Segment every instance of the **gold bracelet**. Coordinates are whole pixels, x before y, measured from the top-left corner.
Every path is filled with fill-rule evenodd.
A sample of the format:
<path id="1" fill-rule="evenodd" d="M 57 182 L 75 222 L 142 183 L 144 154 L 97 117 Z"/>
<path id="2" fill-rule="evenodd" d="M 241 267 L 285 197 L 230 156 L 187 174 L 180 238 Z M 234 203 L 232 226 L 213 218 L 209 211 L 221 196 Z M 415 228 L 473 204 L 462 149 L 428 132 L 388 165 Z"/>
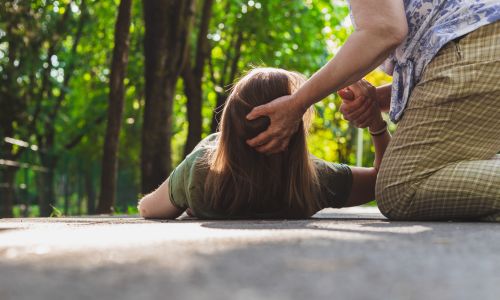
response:
<path id="1" fill-rule="evenodd" d="M 387 131 L 388 126 L 386 121 L 382 121 L 384 122 L 384 124 L 383 128 L 380 129 L 376 131 L 371 131 L 369 128 L 369 133 L 373 136 L 379 136 L 383 134 Z"/>

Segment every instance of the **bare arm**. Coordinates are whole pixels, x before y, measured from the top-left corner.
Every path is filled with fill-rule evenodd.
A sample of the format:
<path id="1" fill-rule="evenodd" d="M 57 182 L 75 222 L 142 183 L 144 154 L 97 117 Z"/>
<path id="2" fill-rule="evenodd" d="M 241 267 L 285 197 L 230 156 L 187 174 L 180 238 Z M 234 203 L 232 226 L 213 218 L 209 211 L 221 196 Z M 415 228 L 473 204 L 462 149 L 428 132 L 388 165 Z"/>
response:
<path id="1" fill-rule="evenodd" d="M 372 1 L 358 0 L 351 0 L 352 13 L 356 24 L 355 32 L 349 37 L 336 56 L 308 80 L 294 95 L 295 100 L 302 105 L 304 111 L 311 105 L 343 87 L 355 83 L 368 73 L 380 65 L 397 46 L 403 41 L 407 34 L 407 23 L 403 1 L 387 0 Z"/>
<path id="2" fill-rule="evenodd" d="M 291 136 L 296 130 L 303 114 L 309 106 L 317 102 L 331 93 L 357 81 L 380 64 L 405 38 L 408 30 L 403 1 L 399 0 L 383 0 L 375 1 L 351 0 L 351 8 L 356 25 L 355 32 L 351 35 L 335 57 L 316 73 L 293 95 L 281 97 L 270 103 L 254 108 L 247 118 L 252 119 L 262 116 L 268 116 L 271 120 L 271 124 L 267 130 L 247 142 L 251 146 L 261 153 L 275 153 L 285 149 Z"/>
<path id="3" fill-rule="evenodd" d="M 175 219 L 182 214 L 182 211 L 177 208 L 171 203 L 169 190 L 168 185 L 168 178 L 156 190 L 149 194 L 145 196 L 139 201 L 138 206 L 139 211 L 141 216 L 145 218 L 171 219 Z"/>
<path id="4" fill-rule="evenodd" d="M 350 196 L 345 206 L 349 207 L 361 205 L 369 202 L 375 200 L 375 187 L 378 171 L 383 154 L 390 140 L 390 134 L 386 131 L 383 135 L 372 137 L 375 147 L 375 158 L 374 167 L 369 168 L 357 167 L 351 167 L 353 177 L 353 181 Z"/>
<path id="5" fill-rule="evenodd" d="M 391 99 L 392 84 L 388 84 L 386 85 L 380 86 L 376 88 L 376 91 L 378 100 L 379 108 L 380 108 L 382 112 L 389 112 Z"/>

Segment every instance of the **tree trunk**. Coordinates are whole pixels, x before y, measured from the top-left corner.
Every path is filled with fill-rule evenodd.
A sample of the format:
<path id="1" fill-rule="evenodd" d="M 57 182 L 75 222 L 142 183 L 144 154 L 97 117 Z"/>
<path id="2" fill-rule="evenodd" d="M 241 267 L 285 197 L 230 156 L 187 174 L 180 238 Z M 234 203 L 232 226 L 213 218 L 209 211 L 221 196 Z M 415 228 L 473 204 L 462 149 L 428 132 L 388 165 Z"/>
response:
<path id="1" fill-rule="evenodd" d="M 201 139 L 202 129 L 202 86 L 202 78 L 197 76 L 193 74 L 189 71 L 185 71 L 183 75 L 184 83 L 184 89 L 187 99 L 187 110 L 188 130 L 188 134 L 186 142 L 184 149 L 184 156 L 187 156 L 194 148 Z"/>
<path id="2" fill-rule="evenodd" d="M 41 173 L 41 178 L 39 190 L 40 195 L 39 196 L 39 208 L 41 217 L 47 217 L 51 215 L 55 202 L 54 179 L 54 168 L 48 164 L 43 165 L 47 168 L 47 173 Z"/>
<path id="3" fill-rule="evenodd" d="M 92 173 L 92 169 L 90 169 L 85 172 L 84 178 L 85 182 L 85 187 L 87 198 L 87 214 L 91 215 L 96 213 L 95 212 L 95 206 L 96 198 L 95 194 L 93 178 Z"/>
<path id="4" fill-rule="evenodd" d="M 15 195 L 15 176 L 18 169 L 11 166 L 0 166 L 0 185 L 0 200 L 2 200 L 0 207 L 0 218 L 5 217 L 13 217 L 13 206 Z M 3 116 L 3 110 L 0 114 L 1 117 L 0 122 L 1 126 L 0 131 L 0 159 L 15 160 L 16 158 L 12 156 L 12 145 L 4 142 L 4 137 L 11 137 L 13 134 L 12 119 L 8 118 L 8 115 Z M 3 104 L 4 99 L 0 99 L 0 103 Z"/>
<path id="5" fill-rule="evenodd" d="M 145 97 L 144 118 L 142 132 L 141 168 L 142 176 L 141 192 L 145 193 L 149 192 L 160 185 L 166 179 L 171 168 L 171 150 L 170 146 L 173 102 L 177 80 L 182 69 L 186 54 L 186 47 L 189 36 L 191 20 L 193 14 L 194 0 L 143 0 L 145 31 L 144 49 L 145 53 Z"/>
<path id="6" fill-rule="evenodd" d="M 82 208 L 81 210 L 82 204 L 83 193 L 82 190 L 82 180 L 80 176 L 77 176 L 77 214 L 79 217 L 82 213 Z M 81 172 L 78 173 L 81 174 Z"/>
<path id="7" fill-rule="evenodd" d="M 1 197 L 3 201 L 1 208 L 0 218 L 9 218 L 13 217 L 13 207 L 15 195 L 15 191 L 14 187 L 15 183 L 15 175 L 18 169 L 11 167 L 6 167 L 3 171 L 2 183 L 3 185 L 0 190 L 1 190 Z"/>
<path id="8" fill-rule="evenodd" d="M 233 83 L 235 79 L 238 72 L 238 65 L 241 55 L 241 49 L 244 41 L 243 36 L 243 32 L 240 28 L 236 28 L 235 38 L 230 44 L 230 49 L 228 49 L 227 60 L 223 68 L 219 84 L 214 83 L 215 85 L 221 87 L 225 87 Z M 216 105 L 212 115 L 211 132 L 216 132 L 222 115 L 223 108 L 228 96 L 226 90 L 217 93 Z M 231 64 L 229 74 L 226 81 L 225 73 L 227 73 L 227 69 L 229 65 L 229 61 Z M 234 55 L 230 54 L 233 49 Z"/>
<path id="9" fill-rule="evenodd" d="M 63 181 L 62 179 L 63 184 L 64 200 L 64 210 L 63 214 L 66 216 L 70 215 L 69 214 L 69 205 L 70 200 L 69 195 L 70 197 L 69 184 L 69 178 L 68 174 L 64 174 L 66 175 L 63 175 Z"/>
<path id="10" fill-rule="evenodd" d="M 101 191 L 99 199 L 98 213 L 111 213 L 116 200 L 116 183 L 118 163 L 118 155 L 119 135 L 123 113 L 124 99 L 124 81 L 126 74 L 126 69 L 128 62 L 129 43 L 131 16 L 131 0 L 121 0 L 115 28 L 115 42 L 110 77 L 110 88 L 108 114 L 108 121 L 103 151 L 101 181 Z"/>
<path id="11" fill-rule="evenodd" d="M 41 194 L 39 206 L 40 214 L 41 217 L 47 217 L 51 215 L 56 201 L 55 196 L 55 186 L 54 188 L 55 170 L 58 162 L 58 158 L 53 151 L 55 140 L 55 130 L 52 123 L 46 122 L 46 134 L 44 139 L 39 138 L 39 143 L 40 149 L 38 152 L 42 166 L 47 170 L 41 174 L 41 185 L 39 190 Z"/>
<path id="12" fill-rule="evenodd" d="M 202 82 L 205 66 L 207 59 L 210 54 L 210 49 L 209 40 L 207 36 L 209 28 L 212 12 L 213 0 L 205 0 L 203 4 L 198 30 L 198 36 L 196 45 L 190 48 L 195 48 L 194 61 L 193 67 L 189 56 L 187 57 L 186 64 L 183 69 L 182 75 L 184 83 L 184 89 L 187 99 L 187 108 L 188 134 L 184 150 L 184 156 L 187 156 L 201 139 L 202 129 L 202 105 L 203 101 Z M 192 52 L 188 50 L 188 53 Z"/>
<path id="13" fill-rule="evenodd" d="M 56 129 L 54 123 L 55 118 L 59 112 L 63 102 L 69 89 L 69 84 L 74 72 L 76 66 L 75 59 L 69 61 L 64 70 L 64 78 L 62 83 L 61 92 L 55 99 L 54 103 L 45 117 L 42 123 L 44 128 L 43 132 L 35 131 L 35 133 L 40 151 L 38 151 L 42 165 L 48 171 L 41 176 L 41 180 L 40 211 L 42 217 L 50 216 L 52 212 L 55 201 L 54 181 L 55 175 L 55 169 L 58 163 L 59 153 L 56 153 L 55 142 Z M 81 14 L 78 23 L 71 50 L 71 56 L 76 57 L 78 46 L 83 33 L 83 28 L 86 21 L 87 13 L 86 1 L 82 0 L 80 6 Z M 47 85 L 42 87 L 42 95 L 46 93 L 45 97 L 49 99 L 54 96 L 51 91 L 52 87 L 52 83 L 48 81 Z M 64 25 L 69 13 L 71 3 L 68 3 L 68 6 L 61 22 L 61 26 L 57 27 L 64 29 Z M 52 46 L 60 42 L 59 38 L 54 40 Z M 45 73 L 48 75 L 49 67 Z M 36 128 L 36 124 L 34 124 L 32 128 Z"/>

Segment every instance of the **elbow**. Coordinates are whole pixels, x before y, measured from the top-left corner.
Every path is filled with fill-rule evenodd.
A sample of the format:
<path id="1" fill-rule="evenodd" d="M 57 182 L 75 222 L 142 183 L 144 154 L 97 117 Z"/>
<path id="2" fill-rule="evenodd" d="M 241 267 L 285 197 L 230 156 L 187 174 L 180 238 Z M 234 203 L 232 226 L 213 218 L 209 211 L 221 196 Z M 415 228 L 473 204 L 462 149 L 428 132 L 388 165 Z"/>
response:
<path id="1" fill-rule="evenodd" d="M 376 181 L 379 171 L 379 165 L 377 164 L 373 164 L 375 165 L 371 168 L 370 172 L 371 170 L 370 174 L 374 180 L 375 181 Z"/>
<path id="2" fill-rule="evenodd" d="M 144 200 L 146 198 L 142 198 L 138 203 L 137 208 L 141 217 L 146 218 L 150 218 L 151 216 L 150 210 L 147 207 Z"/>
<path id="3" fill-rule="evenodd" d="M 400 22 L 393 24 L 381 24 L 377 26 L 370 28 L 371 34 L 378 37 L 387 49 L 388 51 L 392 51 L 400 45 L 406 40 L 408 33 L 408 26 L 406 20 L 404 22 Z"/>
<path id="4" fill-rule="evenodd" d="M 385 31 L 385 32 L 380 33 L 385 35 L 386 36 L 386 40 L 389 46 L 394 49 L 404 42 L 408 34 L 408 26 L 406 22 L 406 20 L 403 24 L 403 22 L 386 26 Z"/>
<path id="5" fill-rule="evenodd" d="M 408 34 L 408 26 L 406 22 L 403 24 L 402 24 L 399 26 L 392 28 L 391 32 L 391 36 L 393 41 L 396 46 L 398 46 L 403 43 L 406 39 Z"/>

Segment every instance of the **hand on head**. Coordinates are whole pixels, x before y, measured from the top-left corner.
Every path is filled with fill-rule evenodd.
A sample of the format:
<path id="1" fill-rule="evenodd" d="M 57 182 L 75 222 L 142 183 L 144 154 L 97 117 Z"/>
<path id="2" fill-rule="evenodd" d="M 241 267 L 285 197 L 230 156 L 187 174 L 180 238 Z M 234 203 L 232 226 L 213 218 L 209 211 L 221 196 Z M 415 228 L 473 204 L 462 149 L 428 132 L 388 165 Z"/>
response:
<path id="1" fill-rule="evenodd" d="M 346 120 L 350 121 L 355 127 L 364 128 L 369 127 L 375 130 L 378 129 L 384 125 L 380 110 L 376 93 L 376 88 L 370 84 L 370 83 L 363 79 L 352 85 L 344 89 L 338 91 L 339 96 L 342 98 L 342 103 L 340 110 Z"/>
<path id="2" fill-rule="evenodd" d="M 252 120 L 262 116 L 266 116 L 270 118 L 271 122 L 269 128 L 255 137 L 247 141 L 247 144 L 254 148 L 258 151 L 262 153 L 272 154 L 281 152 L 286 150 L 291 137 L 297 130 L 302 119 L 304 113 L 290 94 L 276 99 L 264 105 L 256 107 L 247 115 L 247 119 Z"/>

